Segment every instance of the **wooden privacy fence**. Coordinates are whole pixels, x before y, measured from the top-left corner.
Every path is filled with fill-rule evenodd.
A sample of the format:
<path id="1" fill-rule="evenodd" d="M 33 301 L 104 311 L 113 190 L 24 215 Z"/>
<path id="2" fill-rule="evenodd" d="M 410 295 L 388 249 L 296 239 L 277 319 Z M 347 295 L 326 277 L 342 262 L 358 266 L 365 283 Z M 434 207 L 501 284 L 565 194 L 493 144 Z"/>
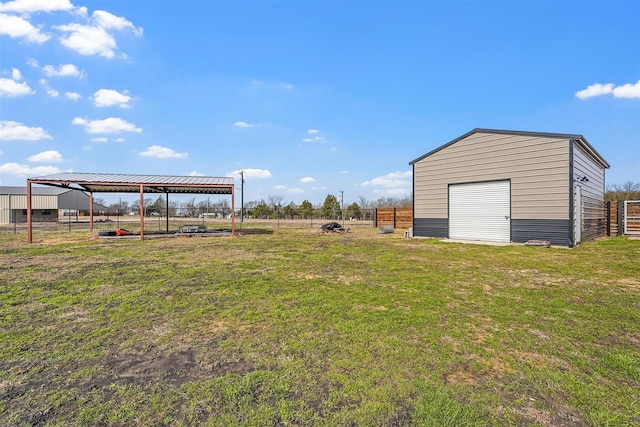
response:
<path id="1" fill-rule="evenodd" d="M 375 219 L 374 228 L 383 225 L 390 225 L 396 228 L 412 228 L 412 217 L 413 215 L 412 208 L 376 208 L 374 217 Z"/>
<path id="2" fill-rule="evenodd" d="M 605 210 L 607 218 L 607 235 L 609 236 L 624 235 L 640 235 L 640 201 L 605 201 Z"/>
<path id="3" fill-rule="evenodd" d="M 604 211 L 606 222 L 606 235 L 610 236 L 614 236 L 626 234 L 631 235 L 640 235 L 640 201 L 604 201 Z M 396 228 L 408 228 L 412 227 L 412 208 L 376 208 L 374 216 L 374 227 L 385 225 L 390 225 Z"/>

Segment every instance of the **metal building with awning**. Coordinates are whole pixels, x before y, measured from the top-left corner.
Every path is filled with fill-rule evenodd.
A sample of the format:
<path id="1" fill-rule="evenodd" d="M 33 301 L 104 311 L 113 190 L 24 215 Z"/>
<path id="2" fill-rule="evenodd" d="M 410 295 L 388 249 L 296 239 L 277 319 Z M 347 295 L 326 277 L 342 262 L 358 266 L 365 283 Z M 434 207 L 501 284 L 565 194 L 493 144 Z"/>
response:
<path id="1" fill-rule="evenodd" d="M 232 227 L 232 235 L 235 234 L 234 179 L 229 177 L 185 176 L 145 175 L 90 173 L 59 173 L 55 174 L 27 179 L 27 226 L 28 242 L 32 243 L 32 222 L 31 218 L 32 206 L 32 183 L 82 191 L 89 194 L 90 202 L 90 232 L 93 233 L 93 193 L 140 193 L 140 240 L 144 239 L 144 193 L 165 194 L 168 200 L 168 194 L 204 194 L 231 195 Z M 169 220 L 167 216 L 167 233 L 169 225 Z"/>

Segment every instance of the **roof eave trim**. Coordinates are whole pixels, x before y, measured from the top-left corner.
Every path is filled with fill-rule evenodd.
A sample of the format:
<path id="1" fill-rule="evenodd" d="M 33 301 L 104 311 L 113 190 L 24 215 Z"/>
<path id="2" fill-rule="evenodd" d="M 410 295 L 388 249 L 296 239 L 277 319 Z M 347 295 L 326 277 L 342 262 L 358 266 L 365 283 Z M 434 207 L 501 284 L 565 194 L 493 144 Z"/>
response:
<path id="1" fill-rule="evenodd" d="M 437 152 L 452 145 L 461 140 L 476 133 L 490 133 L 508 135 L 536 136 L 540 137 L 559 138 L 568 138 L 574 141 L 580 141 L 580 145 L 599 163 L 601 163 L 603 167 L 610 168 L 610 165 L 606 161 L 588 142 L 582 135 L 573 134 L 553 133 L 526 131 L 519 131 L 492 129 L 480 128 L 476 128 L 463 135 L 429 152 L 410 162 L 409 165 L 412 165 Z"/>

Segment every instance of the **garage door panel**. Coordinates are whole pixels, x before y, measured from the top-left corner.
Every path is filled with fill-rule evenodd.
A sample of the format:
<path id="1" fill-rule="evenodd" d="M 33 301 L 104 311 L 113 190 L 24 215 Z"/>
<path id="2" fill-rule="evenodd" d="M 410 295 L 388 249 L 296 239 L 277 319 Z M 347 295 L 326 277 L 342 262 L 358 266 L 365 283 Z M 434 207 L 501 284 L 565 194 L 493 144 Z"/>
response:
<path id="1" fill-rule="evenodd" d="M 449 235 L 450 239 L 510 242 L 510 181 L 504 181 L 487 182 L 449 185 Z"/>

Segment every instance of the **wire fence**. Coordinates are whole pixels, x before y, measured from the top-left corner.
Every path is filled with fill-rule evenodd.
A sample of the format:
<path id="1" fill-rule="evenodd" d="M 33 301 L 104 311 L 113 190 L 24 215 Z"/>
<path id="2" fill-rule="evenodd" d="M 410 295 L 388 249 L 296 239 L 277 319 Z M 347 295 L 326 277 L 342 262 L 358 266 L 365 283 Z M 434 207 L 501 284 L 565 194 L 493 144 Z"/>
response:
<path id="1" fill-rule="evenodd" d="M 76 212 L 70 215 L 66 212 L 49 212 L 45 216 L 36 210 L 32 216 L 32 233 L 89 233 L 92 228 L 95 235 L 105 231 L 114 231 L 118 229 L 126 229 L 139 234 L 141 223 L 140 216 L 135 214 L 122 215 L 117 212 L 93 216 L 93 228 L 86 212 Z M 342 217 L 341 213 L 327 216 L 319 210 L 315 210 L 306 216 L 294 215 L 286 215 L 278 210 L 271 214 L 258 217 L 246 214 L 242 219 L 238 213 L 235 219 L 235 230 L 262 228 L 269 229 L 287 228 L 316 229 L 328 222 L 337 222 L 346 228 L 375 227 L 375 209 L 363 209 L 357 217 Z M 193 215 L 177 210 L 169 217 L 161 213 L 153 212 L 142 218 L 143 233 L 175 233 L 182 227 L 188 225 L 202 225 L 208 228 L 230 229 L 232 225 L 231 212 L 204 212 Z M 26 215 L 17 215 L 13 212 L 0 209 L 0 234 L 27 234 Z"/>

